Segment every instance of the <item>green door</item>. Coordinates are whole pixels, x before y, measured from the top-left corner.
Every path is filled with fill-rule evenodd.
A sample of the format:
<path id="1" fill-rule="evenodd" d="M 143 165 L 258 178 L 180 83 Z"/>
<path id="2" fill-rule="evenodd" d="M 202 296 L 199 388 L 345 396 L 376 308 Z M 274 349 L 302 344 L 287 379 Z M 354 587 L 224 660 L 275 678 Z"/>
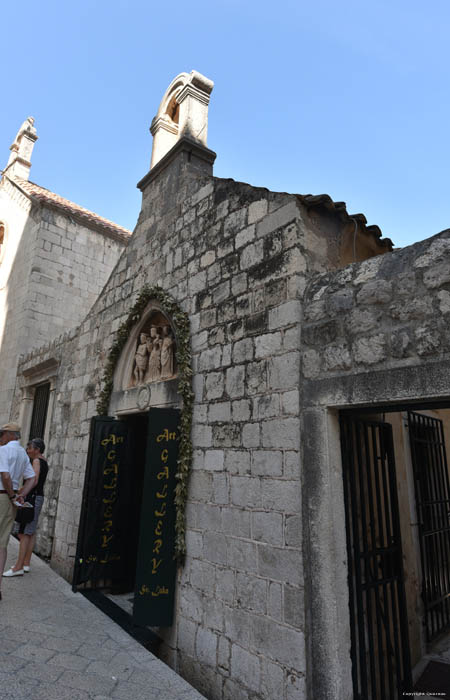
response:
<path id="1" fill-rule="evenodd" d="M 110 417 L 97 417 L 92 418 L 88 454 L 77 544 L 73 582 L 74 591 L 82 583 L 85 588 L 98 589 L 114 586 L 121 586 L 129 574 L 128 548 L 128 505 L 130 497 L 131 481 L 128 457 L 129 451 L 129 432 L 127 423 Z"/>
<path id="2" fill-rule="evenodd" d="M 149 412 L 145 471 L 141 514 L 133 613 L 133 622 L 140 626 L 168 626 L 172 625 L 176 576 L 176 562 L 174 558 L 175 534 L 175 492 L 179 437 L 179 427 L 180 411 L 176 409 L 152 408 Z"/>

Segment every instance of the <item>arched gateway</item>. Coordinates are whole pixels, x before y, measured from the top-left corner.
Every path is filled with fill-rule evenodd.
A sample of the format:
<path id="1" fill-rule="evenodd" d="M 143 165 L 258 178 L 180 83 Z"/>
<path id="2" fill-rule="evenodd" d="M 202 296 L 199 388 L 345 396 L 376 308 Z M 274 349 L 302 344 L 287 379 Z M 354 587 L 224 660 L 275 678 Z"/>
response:
<path id="1" fill-rule="evenodd" d="M 177 336 L 173 321 L 157 301 L 152 300 L 130 332 L 115 366 L 107 416 L 100 415 L 92 418 L 89 451 L 74 575 L 74 585 L 106 590 L 114 601 L 127 610 L 140 625 L 167 626 L 172 623 L 176 573 L 175 544 L 176 507 L 175 502 L 177 464 L 180 433 L 179 424 L 182 401 L 178 389 L 176 352 Z"/>

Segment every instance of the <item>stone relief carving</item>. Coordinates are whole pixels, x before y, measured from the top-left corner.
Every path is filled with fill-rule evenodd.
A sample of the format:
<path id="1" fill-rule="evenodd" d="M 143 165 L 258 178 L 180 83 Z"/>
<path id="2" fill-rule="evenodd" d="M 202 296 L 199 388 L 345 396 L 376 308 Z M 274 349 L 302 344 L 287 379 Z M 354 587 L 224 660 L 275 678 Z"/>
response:
<path id="1" fill-rule="evenodd" d="M 157 312 L 150 319 L 140 332 L 134 353 L 134 360 L 130 384 L 136 386 L 153 382 L 166 381 L 176 376 L 175 357 L 175 341 L 171 327 L 168 321 L 161 313 Z"/>

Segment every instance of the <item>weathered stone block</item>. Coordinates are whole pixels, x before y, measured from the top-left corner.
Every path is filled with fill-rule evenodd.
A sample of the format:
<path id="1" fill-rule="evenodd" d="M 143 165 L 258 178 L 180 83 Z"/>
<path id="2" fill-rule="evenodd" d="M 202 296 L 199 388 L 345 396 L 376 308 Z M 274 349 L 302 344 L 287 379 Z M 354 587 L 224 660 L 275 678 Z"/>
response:
<path id="1" fill-rule="evenodd" d="M 282 465 L 283 460 L 281 451 L 263 450 L 252 450 L 252 462 L 251 473 L 255 476 L 281 476 L 283 468 Z"/>
<path id="2" fill-rule="evenodd" d="M 268 698 L 280 699 L 283 698 L 284 690 L 284 672 L 282 667 L 278 664 L 271 662 L 265 659 L 262 665 L 261 692 L 262 696 Z"/>
<path id="3" fill-rule="evenodd" d="M 231 502 L 233 505 L 246 507 L 261 507 L 261 487 L 260 480 L 254 477 L 232 476 L 231 479 Z"/>
<path id="4" fill-rule="evenodd" d="M 236 606 L 258 613 L 266 613 L 267 586 L 267 581 L 248 574 L 237 573 L 236 580 Z"/>
<path id="5" fill-rule="evenodd" d="M 238 678 L 247 687 L 254 691 L 258 691 L 260 686 L 260 678 L 261 674 L 259 657 L 249 653 L 243 647 L 236 645 L 232 645 L 231 666 L 231 673 L 234 678 Z"/>
<path id="6" fill-rule="evenodd" d="M 262 424 L 262 446 L 269 448 L 294 449 L 299 449 L 300 439 L 300 429 L 298 419 L 294 418 L 283 418 L 264 421 Z"/>
<path id="7" fill-rule="evenodd" d="M 249 243 L 255 238 L 255 225 L 251 225 L 237 233 L 235 240 L 235 245 L 237 249 Z"/>
<path id="8" fill-rule="evenodd" d="M 296 201 L 292 200 L 264 218 L 257 226 L 257 233 L 258 237 L 262 237 L 273 231 L 282 227 L 294 220 L 298 218 L 298 209 Z"/>
<path id="9" fill-rule="evenodd" d="M 285 542 L 286 546 L 296 547 L 300 548 L 302 545 L 302 524 L 300 515 L 287 515 L 285 518 Z"/>
<path id="10" fill-rule="evenodd" d="M 223 473 L 213 473 L 213 502 L 217 504 L 221 504 L 225 505 L 229 503 L 229 478 L 227 474 Z"/>
<path id="11" fill-rule="evenodd" d="M 282 546 L 283 542 L 283 517 L 281 513 L 267 512 L 252 512 L 252 538 L 257 541 L 279 546 Z"/>
<path id="12" fill-rule="evenodd" d="M 263 241 L 258 241 L 248 245 L 241 251 L 240 260 L 240 270 L 246 270 L 261 262 L 264 256 L 264 252 Z"/>
<path id="13" fill-rule="evenodd" d="M 327 370 L 333 371 L 338 370 L 347 370 L 351 368 L 352 362 L 349 350 L 345 343 L 328 346 L 325 351 L 324 356 L 325 363 Z"/>
<path id="14" fill-rule="evenodd" d="M 196 644 L 195 643 L 197 657 L 200 662 L 215 666 L 217 662 L 217 635 L 205 628 L 199 627 L 197 631 Z"/>
<path id="15" fill-rule="evenodd" d="M 439 352 L 441 345 L 441 334 L 438 330 L 429 325 L 425 325 L 415 330 L 416 348 L 419 356 L 426 356 L 435 354 Z"/>
<path id="16" fill-rule="evenodd" d="M 242 443 L 243 447 L 248 448 L 259 447 L 260 443 L 260 427 L 258 423 L 249 423 L 244 425 L 242 429 Z"/>
<path id="17" fill-rule="evenodd" d="M 235 569 L 245 572 L 257 572 L 257 553 L 256 546 L 254 543 L 235 538 L 229 537 L 227 540 L 227 565 Z"/>
<path id="18" fill-rule="evenodd" d="M 284 622 L 292 626 L 300 629 L 304 629 L 304 594 L 303 589 L 289 585 L 284 585 L 283 610 Z"/>
<path id="19" fill-rule="evenodd" d="M 304 700 L 307 698 L 306 679 L 304 676 L 300 676 L 291 672 L 287 677 L 286 692 L 286 700 Z"/>
<path id="20" fill-rule="evenodd" d="M 241 273 L 234 275 L 231 280 L 231 289 L 233 295 L 237 296 L 247 291 L 248 284 L 247 283 L 247 275 L 245 272 L 241 272 Z"/>
<path id="21" fill-rule="evenodd" d="M 269 656 L 276 661 L 301 671 L 305 671 L 305 650 L 304 637 L 303 633 L 288 627 L 282 626 L 273 621 L 261 616 L 253 616 L 252 621 L 251 640 L 252 648 L 256 649 L 261 653 Z"/>
<path id="22" fill-rule="evenodd" d="M 302 360 L 302 372 L 305 377 L 312 379 L 316 378 L 320 375 L 322 366 L 322 360 L 320 354 L 315 350 L 308 350 L 303 353 Z"/>
<path id="23" fill-rule="evenodd" d="M 229 474 L 234 475 L 234 474 L 245 475 L 250 473 L 250 452 L 243 450 L 227 450 L 225 453 L 225 468 Z"/>
<path id="24" fill-rule="evenodd" d="M 268 385 L 269 389 L 289 389 L 293 387 L 297 387 L 299 383 L 300 373 L 300 356 L 298 352 L 291 352 L 271 358 L 268 362 Z"/>
<path id="25" fill-rule="evenodd" d="M 390 302 L 392 295 L 392 283 L 389 281 L 378 279 L 376 280 L 372 280 L 365 283 L 357 294 L 356 299 L 358 304 L 382 304 Z"/>
<path id="26" fill-rule="evenodd" d="M 227 568 L 223 568 L 217 567 L 215 574 L 215 595 L 220 599 L 231 604 L 234 600 L 235 594 L 235 572 Z"/>
<path id="27" fill-rule="evenodd" d="M 253 414 L 255 419 L 275 417 L 280 415 L 281 411 L 280 406 L 280 394 L 266 394 L 256 397 L 253 401 Z"/>
<path id="28" fill-rule="evenodd" d="M 227 561 L 227 545 L 225 536 L 223 534 L 215 532 L 205 532 L 203 538 L 204 545 L 203 556 L 208 561 L 222 565 L 226 565 Z"/>
<path id="29" fill-rule="evenodd" d="M 356 363 L 365 364 L 371 365 L 382 361 L 386 356 L 386 339 L 384 334 L 378 334 L 370 337 L 358 339 L 353 345 L 353 352 Z"/>
<path id="30" fill-rule="evenodd" d="M 243 400 L 232 401 L 232 418 L 234 422 L 240 422 L 249 420 L 251 415 L 251 405 L 249 399 L 241 399 Z"/>
<path id="31" fill-rule="evenodd" d="M 300 482 L 292 481 L 287 481 L 275 479 L 264 479 L 262 482 L 262 491 L 261 491 L 263 507 L 268 510 L 278 511 L 288 513 L 299 513 L 301 508 L 301 499 Z"/>
<path id="32" fill-rule="evenodd" d="M 213 437 L 212 442 L 214 447 L 241 447 L 241 428 L 239 424 L 227 423 L 229 424 L 213 425 Z"/>
<path id="33" fill-rule="evenodd" d="M 211 423 L 218 422 L 226 422 L 230 420 L 231 414 L 231 405 L 229 401 L 224 401 L 226 402 L 212 403 L 209 406 L 208 416 Z"/>
<path id="34" fill-rule="evenodd" d="M 220 398 L 223 396 L 224 390 L 224 376 L 222 372 L 211 372 L 206 375 L 205 385 L 206 397 L 208 401 Z"/>
<path id="35" fill-rule="evenodd" d="M 435 289 L 440 287 L 450 282 L 450 266 L 447 260 L 444 262 L 442 262 L 425 271 L 423 277 L 423 281 L 425 286 L 430 289 Z"/>
<path id="36" fill-rule="evenodd" d="M 255 337 L 255 358 L 259 359 L 270 356 L 280 351 L 282 344 L 282 337 L 280 332 L 270 333 Z"/>
<path id="37" fill-rule="evenodd" d="M 411 343 L 411 339 L 407 331 L 399 331 L 391 334 L 390 340 L 391 354 L 393 357 L 400 358 L 410 356 L 412 348 Z"/>
<path id="38" fill-rule="evenodd" d="M 297 550 L 291 550 L 279 548 L 264 544 L 258 545 L 258 573 L 271 579 L 283 583 L 290 583 L 297 586 L 302 584 L 302 564 L 301 553 Z"/>
<path id="39" fill-rule="evenodd" d="M 236 364 L 253 360 L 253 340 L 250 338 L 245 338 L 233 344 L 233 362 Z"/>
<path id="40" fill-rule="evenodd" d="M 249 511 L 231 507 L 225 507 L 222 511 L 223 532 L 227 535 L 243 538 L 250 538 L 251 534 L 251 521 L 250 519 L 251 515 Z"/>
<path id="41" fill-rule="evenodd" d="M 354 308 L 346 319 L 346 326 L 349 332 L 353 334 L 357 334 L 364 333 L 378 326 L 381 316 L 381 312 L 370 309 L 364 309 Z"/>
<path id="42" fill-rule="evenodd" d="M 268 321 L 269 329 L 272 330 L 279 328 L 283 328 L 292 324 L 299 323 L 301 311 L 300 302 L 296 300 L 290 300 L 276 307 L 269 309 Z"/>
<path id="43" fill-rule="evenodd" d="M 249 205 L 248 210 L 248 223 L 251 224 L 263 218 L 267 214 L 268 208 L 268 203 L 266 199 L 261 199 L 261 200 L 253 202 Z"/>
<path id="44" fill-rule="evenodd" d="M 209 471 L 222 471 L 224 467 L 224 454 L 223 450 L 205 450 L 205 469 Z"/>
<path id="45" fill-rule="evenodd" d="M 226 389 L 227 393 L 230 398 L 234 398 L 239 397 L 244 395 L 245 389 L 244 381 L 245 379 L 245 368 L 244 364 L 239 366 L 229 368 L 226 372 Z"/>
<path id="46" fill-rule="evenodd" d="M 218 304 L 224 301 L 229 297 L 230 293 L 230 282 L 227 280 L 218 285 L 212 292 L 214 304 Z"/>

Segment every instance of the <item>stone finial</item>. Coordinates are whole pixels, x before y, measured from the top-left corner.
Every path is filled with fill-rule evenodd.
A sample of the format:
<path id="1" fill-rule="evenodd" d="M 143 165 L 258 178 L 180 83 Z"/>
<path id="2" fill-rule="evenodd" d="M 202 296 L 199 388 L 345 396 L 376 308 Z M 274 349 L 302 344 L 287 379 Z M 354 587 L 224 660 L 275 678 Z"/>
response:
<path id="1" fill-rule="evenodd" d="M 10 175 L 14 175 L 24 179 L 28 180 L 31 166 L 31 157 L 34 145 L 38 137 L 34 124 L 34 117 L 28 117 L 21 126 L 10 148 L 11 153 L 5 171 Z"/>
<path id="2" fill-rule="evenodd" d="M 180 137 L 185 136 L 206 147 L 207 143 L 208 110 L 209 100 L 214 84 L 211 80 L 194 70 L 189 73 L 180 73 L 171 83 L 167 89 L 160 104 L 157 114 L 152 121 L 150 129 L 153 136 L 153 143 L 151 163 L 151 168 L 173 147 Z"/>

